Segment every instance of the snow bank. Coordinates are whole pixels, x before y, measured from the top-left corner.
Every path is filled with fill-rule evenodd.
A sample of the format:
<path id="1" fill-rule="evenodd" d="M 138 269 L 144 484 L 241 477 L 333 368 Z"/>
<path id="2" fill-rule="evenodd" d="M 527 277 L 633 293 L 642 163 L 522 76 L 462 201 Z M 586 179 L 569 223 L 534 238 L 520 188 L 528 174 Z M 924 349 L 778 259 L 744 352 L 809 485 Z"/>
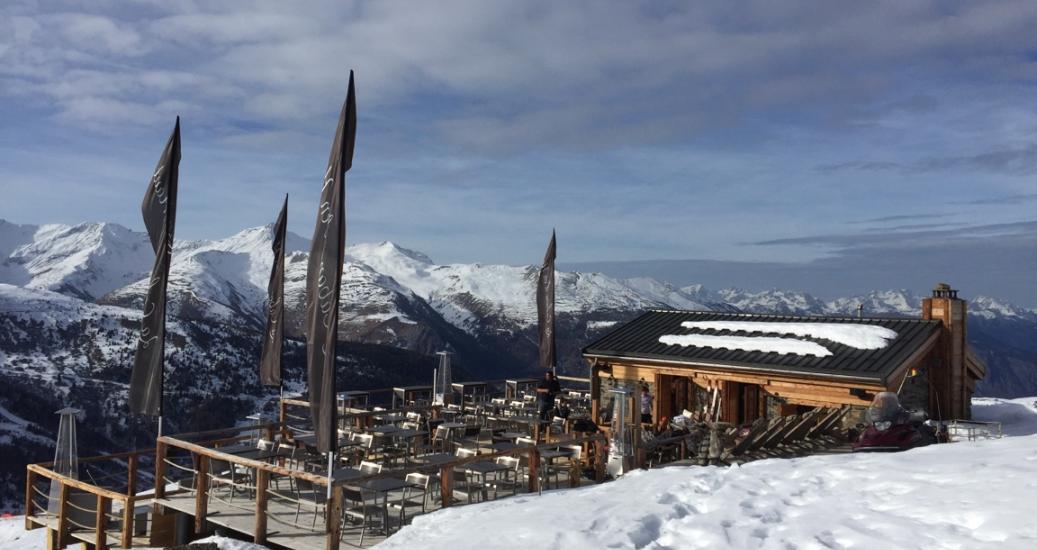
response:
<path id="1" fill-rule="evenodd" d="M 1037 548 L 1037 501 L 1037 436 L 1021 436 L 988 441 L 932 446 L 894 454 L 837 455 L 755 461 L 739 467 L 674 467 L 631 474 L 613 483 L 449 509 L 414 519 L 414 523 L 380 545 L 378 549 L 578 549 L 589 548 L 772 549 L 869 548 L 925 549 L 989 549 L 1008 550 Z M 1031 426 L 1037 421 L 1037 411 L 1022 400 L 985 404 L 980 399 L 977 409 L 1012 427 Z"/>
<path id="2" fill-rule="evenodd" d="M 668 345 L 690 346 L 749 351 L 770 352 L 782 354 L 811 355 L 819 357 L 826 357 L 832 355 L 831 351 L 821 345 L 811 341 L 791 338 L 736 336 L 725 336 L 694 334 L 687 335 L 664 335 L 659 337 L 659 342 Z"/>
<path id="3" fill-rule="evenodd" d="M 1012 436 L 1023 436 L 1037 434 L 1037 397 L 1029 397 L 1013 399 L 991 398 L 972 398 L 972 412 L 973 420 L 980 421 L 992 421 L 1001 422 L 1005 435 Z"/>
<path id="4" fill-rule="evenodd" d="M 30 531 L 24 531 L 25 520 L 24 516 L 12 516 L 8 517 L 0 517 L 0 550 L 15 550 L 45 548 L 45 530 L 41 529 Z"/>
<path id="5" fill-rule="evenodd" d="M 824 339 L 859 349 L 881 349 L 886 347 L 889 341 L 894 339 L 898 336 L 895 331 L 881 326 L 849 323 L 817 323 L 734 321 L 702 321 L 700 322 L 682 322 L 682 327 L 691 329 L 753 332 L 773 334 L 783 334 Z"/>

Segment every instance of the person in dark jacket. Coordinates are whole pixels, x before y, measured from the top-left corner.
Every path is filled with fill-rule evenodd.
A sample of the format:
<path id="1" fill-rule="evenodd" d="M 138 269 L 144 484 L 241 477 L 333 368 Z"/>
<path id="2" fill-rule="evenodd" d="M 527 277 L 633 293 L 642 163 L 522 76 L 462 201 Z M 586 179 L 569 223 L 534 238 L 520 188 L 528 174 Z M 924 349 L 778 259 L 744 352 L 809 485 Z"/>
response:
<path id="1" fill-rule="evenodd" d="M 539 415 L 541 420 L 550 420 L 550 411 L 554 408 L 556 395 L 560 392 L 560 384 L 552 371 L 546 371 L 544 378 L 537 386 L 537 393 L 539 405 Z"/>

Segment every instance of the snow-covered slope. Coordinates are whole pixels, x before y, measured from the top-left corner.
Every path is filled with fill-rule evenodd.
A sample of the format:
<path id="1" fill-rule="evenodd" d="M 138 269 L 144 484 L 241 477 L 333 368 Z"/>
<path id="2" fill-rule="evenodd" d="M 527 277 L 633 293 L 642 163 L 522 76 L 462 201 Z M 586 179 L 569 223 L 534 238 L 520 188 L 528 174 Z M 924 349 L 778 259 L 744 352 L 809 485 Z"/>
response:
<path id="1" fill-rule="evenodd" d="M 902 453 L 822 456 L 754 461 L 739 467 L 674 467 L 632 473 L 613 483 L 448 509 L 416 518 L 413 523 L 380 545 L 379 550 L 415 548 L 460 550 L 486 548 L 547 549 L 600 548 L 629 549 L 788 549 L 857 548 L 1022 550 L 1037 547 L 1037 524 L 1031 520 L 1037 509 L 1037 435 L 1024 435 L 997 440 L 929 446 Z M 976 408 L 1005 423 L 1007 433 L 1032 434 L 1037 430 L 1037 412 L 1032 399 L 981 405 Z"/>
<path id="2" fill-rule="evenodd" d="M 0 257 L 0 282 L 56 291 L 92 300 L 144 276 L 150 268 L 153 256 L 150 245 L 144 235 L 113 223 L 86 223 L 73 226 L 51 224 L 37 227 L 28 242 L 24 242 L 25 226 L 0 225 L 0 248 L 0 252 L 11 246 L 10 251 Z"/>
<path id="3" fill-rule="evenodd" d="M 470 332 L 478 332 L 482 323 L 489 319 L 512 324 L 518 328 L 528 327 L 536 323 L 535 287 L 538 267 L 473 264 L 438 265 L 425 255 L 399 246 L 390 241 L 376 244 L 358 244 L 347 249 L 350 258 L 392 278 L 424 299 L 451 323 Z M 556 311 L 560 314 L 584 314 L 597 311 L 638 311 L 651 307 L 672 307 L 688 309 L 709 309 L 671 285 L 650 279 L 617 280 L 597 273 L 556 272 Z"/>

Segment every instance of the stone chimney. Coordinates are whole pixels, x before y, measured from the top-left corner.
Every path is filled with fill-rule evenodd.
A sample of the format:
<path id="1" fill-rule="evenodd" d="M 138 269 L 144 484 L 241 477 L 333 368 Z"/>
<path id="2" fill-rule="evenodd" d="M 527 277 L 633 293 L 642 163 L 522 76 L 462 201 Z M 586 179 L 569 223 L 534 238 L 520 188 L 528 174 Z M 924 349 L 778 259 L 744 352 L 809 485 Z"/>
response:
<path id="1" fill-rule="evenodd" d="M 932 296 L 923 299 L 922 308 L 922 317 L 926 320 L 940 320 L 943 325 L 943 331 L 929 367 L 930 397 L 929 413 L 932 417 L 944 420 L 957 419 L 969 419 L 971 415 L 971 391 L 966 370 L 966 341 L 967 303 L 957 297 L 957 291 L 945 283 L 939 283 L 932 292 Z"/>

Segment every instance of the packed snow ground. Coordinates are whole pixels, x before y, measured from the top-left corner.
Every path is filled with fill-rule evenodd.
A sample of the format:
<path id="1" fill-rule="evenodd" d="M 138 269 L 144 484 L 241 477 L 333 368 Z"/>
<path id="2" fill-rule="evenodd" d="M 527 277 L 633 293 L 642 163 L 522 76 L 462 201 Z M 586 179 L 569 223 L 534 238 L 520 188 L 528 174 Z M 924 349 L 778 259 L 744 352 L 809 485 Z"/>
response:
<path id="1" fill-rule="evenodd" d="M 380 545 L 379 549 L 413 548 L 578 549 L 590 548 L 755 549 L 887 548 L 908 549 L 1037 549 L 1037 449 L 1037 398 L 1012 400 L 976 399 L 976 417 L 1003 420 L 1009 437 L 998 440 L 932 446 L 894 454 L 857 454 L 762 460 L 735 467 L 676 467 L 633 473 L 613 483 L 449 509 L 415 519 L 413 524 Z"/>

